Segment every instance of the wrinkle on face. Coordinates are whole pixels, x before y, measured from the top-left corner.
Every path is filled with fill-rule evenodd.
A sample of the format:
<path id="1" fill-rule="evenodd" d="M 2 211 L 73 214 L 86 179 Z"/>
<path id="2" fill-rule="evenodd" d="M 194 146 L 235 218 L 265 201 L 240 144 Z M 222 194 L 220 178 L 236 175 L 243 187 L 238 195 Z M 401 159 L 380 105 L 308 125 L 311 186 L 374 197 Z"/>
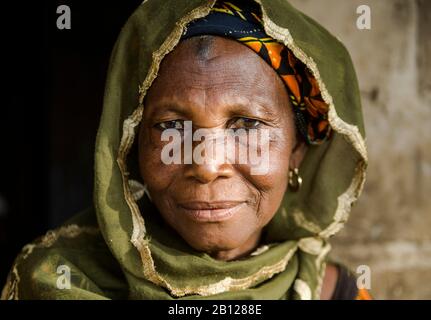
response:
<path id="1" fill-rule="evenodd" d="M 273 69 L 251 49 L 233 40 L 219 37 L 211 37 L 203 42 L 198 38 L 191 38 L 181 42 L 162 62 L 158 76 L 149 90 L 145 99 L 144 117 L 139 132 L 139 163 L 141 175 L 148 188 L 154 203 L 165 222 L 169 225 L 195 250 L 209 253 L 217 259 L 226 260 L 237 259 L 253 251 L 259 243 L 262 229 L 274 216 L 284 196 L 287 186 L 289 167 L 296 136 L 293 114 L 286 90 L 282 81 Z M 269 146 L 270 164 L 266 175 L 251 175 L 250 164 L 223 163 L 215 166 L 199 165 L 195 163 L 166 165 L 162 163 L 160 153 L 166 142 L 160 142 L 161 131 L 155 128 L 158 123 L 177 119 L 193 121 L 193 128 L 225 128 L 236 116 L 260 120 L 263 127 L 273 131 Z M 214 223 L 202 223 L 193 221 L 179 209 L 179 203 L 187 200 L 210 201 L 239 200 L 246 203 L 237 214 L 228 220 Z"/>

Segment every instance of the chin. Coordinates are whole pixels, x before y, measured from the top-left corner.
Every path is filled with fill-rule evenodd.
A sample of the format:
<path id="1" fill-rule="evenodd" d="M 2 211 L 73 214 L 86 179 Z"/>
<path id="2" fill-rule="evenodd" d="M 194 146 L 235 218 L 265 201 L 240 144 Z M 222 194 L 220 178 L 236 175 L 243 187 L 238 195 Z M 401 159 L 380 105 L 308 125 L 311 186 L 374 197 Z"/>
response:
<path id="1" fill-rule="evenodd" d="M 193 248 L 198 251 L 209 253 L 212 253 L 220 251 L 234 250 L 242 246 L 251 236 L 253 232 L 239 232 L 236 230 L 228 231 L 230 230 L 225 230 L 219 226 L 212 225 L 210 226 L 199 226 L 199 230 L 191 230 L 188 227 L 187 232 L 179 232 L 182 238 Z"/>

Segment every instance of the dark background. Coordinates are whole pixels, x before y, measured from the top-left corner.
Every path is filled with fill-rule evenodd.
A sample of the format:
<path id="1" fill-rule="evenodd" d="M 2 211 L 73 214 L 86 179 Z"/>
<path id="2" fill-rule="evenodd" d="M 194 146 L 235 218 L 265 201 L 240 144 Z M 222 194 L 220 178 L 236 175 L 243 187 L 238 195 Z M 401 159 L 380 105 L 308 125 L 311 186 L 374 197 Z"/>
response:
<path id="1" fill-rule="evenodd" d="M 3 79 L 0 115 L 0 261 L 0 290 L 14 259 L 23 246 L 49 229 L 57 227 L 69 217 L 92 204 L 93 172 L 93 153 L 99 118 L 101 113 L 105 78 L 111 51 L 120 30 L 129 16 L 142 1 L 133 0 L 109 2 L 103 1 L 66 1 L 20 2 L 7 6 L 2 4 L 1 15 L 2 32 L 1 49 L 4 56 L 1 70 Z M 56 26 L 57 15 L 56 10 L 58 5 L 68 5 L 71 10 L 71 30 L 58 30 Z"/>

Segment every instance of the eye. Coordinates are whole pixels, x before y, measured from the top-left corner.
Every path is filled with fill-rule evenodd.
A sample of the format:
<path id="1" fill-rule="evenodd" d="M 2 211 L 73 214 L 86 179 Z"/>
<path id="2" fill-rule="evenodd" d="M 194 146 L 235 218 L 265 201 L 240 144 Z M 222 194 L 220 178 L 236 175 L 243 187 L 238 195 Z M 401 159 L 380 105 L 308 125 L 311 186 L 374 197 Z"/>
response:
<path id="1" fill-rule="evenodd" d="M 255 119 L 244 117 L 236 117 L 238 118 L 234 118 L 231 123 L 231 128 L 236 129 L 247 129 L 245 130 L 252 129 L 256 129 L 260 127 L 263 123 L 264 122 Z"/>
<path id="2" fill-rule="evenodd" d="M 171 121 L 167 121 L 156 124 L 155 127 L 161 130 L 172 129 L 183 130 L 184 126 L 183 125 L 183 120 L 169 120 Z"/>

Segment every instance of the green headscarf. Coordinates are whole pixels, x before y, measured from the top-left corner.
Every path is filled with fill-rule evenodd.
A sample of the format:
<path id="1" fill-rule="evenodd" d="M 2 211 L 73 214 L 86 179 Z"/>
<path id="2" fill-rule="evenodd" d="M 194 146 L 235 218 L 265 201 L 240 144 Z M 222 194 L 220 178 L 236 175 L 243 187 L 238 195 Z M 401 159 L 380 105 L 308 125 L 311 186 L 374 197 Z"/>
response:
<path id="1" fill-rule="evenodd" d="M 207 254 L 195 251 L 177 234 L 165 224 L 139 182 L 135 138 L 135 134 L 142 118 L 145 95 L 156 77 L 161 61 L 178 43 L 186 25 L 191 21 L 208 15 L 215 1 L 195 0 L 146 0 L 136 10 L 123 28 L 112 53 L 106 86 L 103 112 L 96 142 L 95 163 L 94 207 L 80 214 L 60 228 L 24 247 L 12 268 L 2 295 L 6 299 L 101 299 L 118 298 L 141 299 L 319 299 L 325 267 L 325 260 L 331 245 L 326 241 L 343 227 L 352 205 L 359 196 L 364 182 L 367 157 L 358 85 L 350 57 L 343 45 L 316 22 L 295 9 L 285 0 L 259 0 L 265 32 L 288 47 L 297 58 L 306 65 L 318 83 L 322 97 L 329 107 L 328 120 L 333 132 L 329 140 L 318 146 L 310 146 L 299 170 L 304 182 L 297 193 L 287 191 L 279 209 L 265 229 L 262 245 L 248 257 L 239 260 L 227 262 L 215 260 Z M 71 276 L 70 289 L 65 283 L 68 269 Z"/>

